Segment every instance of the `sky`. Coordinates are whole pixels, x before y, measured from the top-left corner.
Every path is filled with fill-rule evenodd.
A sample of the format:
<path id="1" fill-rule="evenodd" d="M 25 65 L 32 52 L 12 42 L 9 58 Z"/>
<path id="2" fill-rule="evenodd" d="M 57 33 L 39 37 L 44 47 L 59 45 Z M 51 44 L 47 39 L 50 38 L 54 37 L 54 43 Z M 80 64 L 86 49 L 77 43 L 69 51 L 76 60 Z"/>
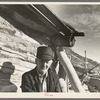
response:
<path id="1" fill-rule="evenodd" d="M 100 5 L 92 5 L 88 4 L 88 5 L 83 4 L 85 5 L 78 4 L 74 5 L 70 4 L 71 5 L 65 4 L 48 4 L 46 5 L 57 17 L 66 22 L 72 26 L 78 31 L 83 32 L 85 33 L 85 37 L 76 37 L 76 42 L 74 47 L 72 47 L 72 50 L 81 55 L 85 57 L 85 50 L 86 52 L 86 57 L 98 62 L 99 64 L 100 62 Z"/>

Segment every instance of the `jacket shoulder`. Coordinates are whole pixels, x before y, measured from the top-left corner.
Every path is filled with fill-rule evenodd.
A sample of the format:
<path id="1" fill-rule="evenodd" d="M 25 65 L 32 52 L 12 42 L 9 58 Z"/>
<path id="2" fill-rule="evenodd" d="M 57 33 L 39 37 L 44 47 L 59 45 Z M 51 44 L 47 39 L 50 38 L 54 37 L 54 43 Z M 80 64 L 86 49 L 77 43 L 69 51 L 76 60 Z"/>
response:
<path id="1" fill-rule="evenodd" d="M 22 76 L 28 76 L 33 75 L 37 72 L 35 71 L 37 70 L 33 69 L 29 71 L 24 73 Z"/>

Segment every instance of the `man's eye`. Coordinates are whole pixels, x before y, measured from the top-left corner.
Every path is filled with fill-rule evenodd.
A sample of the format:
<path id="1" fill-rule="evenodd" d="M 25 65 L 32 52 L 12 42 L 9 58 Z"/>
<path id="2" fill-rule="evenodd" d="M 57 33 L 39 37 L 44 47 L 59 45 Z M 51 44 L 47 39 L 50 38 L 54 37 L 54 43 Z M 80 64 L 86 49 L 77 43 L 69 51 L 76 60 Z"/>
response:
<path id="1" fill-rule="evenodd" d="M 43 62 L 43 60 L 39 59 L 40 62 Z"/>

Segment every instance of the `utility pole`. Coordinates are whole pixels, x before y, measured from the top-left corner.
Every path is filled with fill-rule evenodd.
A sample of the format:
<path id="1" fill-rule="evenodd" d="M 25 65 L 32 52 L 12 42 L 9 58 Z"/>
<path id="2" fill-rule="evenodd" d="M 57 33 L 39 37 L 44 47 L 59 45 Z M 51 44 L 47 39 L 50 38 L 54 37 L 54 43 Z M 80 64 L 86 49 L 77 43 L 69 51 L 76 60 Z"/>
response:
<path id="1" fill-rule="evenodd" d="M 85 50 L 85 68 L 87 71 L 87 53 L 86 55 L 87 52 Z"/>

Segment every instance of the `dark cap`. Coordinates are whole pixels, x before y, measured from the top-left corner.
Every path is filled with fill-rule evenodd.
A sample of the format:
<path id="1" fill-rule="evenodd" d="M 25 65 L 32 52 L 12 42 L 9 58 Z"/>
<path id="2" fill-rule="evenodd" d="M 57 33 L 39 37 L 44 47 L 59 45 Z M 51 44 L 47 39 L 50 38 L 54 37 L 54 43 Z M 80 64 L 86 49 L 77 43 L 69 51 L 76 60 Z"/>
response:
<path id="1" fill-rule="evenodd" d="M 54 54 L 53 50 L 49 47 L 43 46 L 41 46 L 37 48 L 37 58 L 47 60 L 53 60 L 54 58 Z"/>
<path id="2" fill-rule="evenodd" d="M 10 62 L 4 62 L 2 66 L 1 67 L 1 71 L 4 73 L 9 74 L 13 74 L 14 70 L 15 70 L 15 66 Z"/>

